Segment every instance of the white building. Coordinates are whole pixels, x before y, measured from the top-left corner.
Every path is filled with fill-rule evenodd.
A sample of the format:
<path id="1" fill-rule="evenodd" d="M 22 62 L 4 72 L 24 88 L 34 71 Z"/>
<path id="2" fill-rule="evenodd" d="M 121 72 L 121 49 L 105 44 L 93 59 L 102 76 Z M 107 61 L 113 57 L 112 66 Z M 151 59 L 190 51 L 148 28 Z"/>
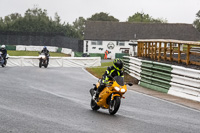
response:
<path id="1" fill-rule="evenodd" d="M 125 53 L 130 55 L 134 55 L 137 51 L 137 46 L 134 45 L 137 44 L 132 42 L 135 42 L 139 39 L 169 39 L 180 40 L 195 41 L 199 41 L 200 39 L 200 33 L 194 28 L 192 24 L 181 24 L 159 23 L 134 23 L 124 22 L 102 21 L 87 21 L 84 33 L 84 45 L 83 52 L 86 53 L 91 53 L 104 54 L 106 50 L 110 51 L 109 57 L 113 59 L 115 58 L 116 53 Z"/>
<path id="2" fill-rule="evenodd" d="M 108 58 L 114 59 L 115 58 L 115 54 L 118 53 L 125 53 L 131 55 L 132 55 L 133 51 L 133 47 L 129 45 L 129 41 L 102 41 L 88 40 L 84 40 L 84 53 L 97 53 L 104 54 L 107 49 L 109 51 Z"/>

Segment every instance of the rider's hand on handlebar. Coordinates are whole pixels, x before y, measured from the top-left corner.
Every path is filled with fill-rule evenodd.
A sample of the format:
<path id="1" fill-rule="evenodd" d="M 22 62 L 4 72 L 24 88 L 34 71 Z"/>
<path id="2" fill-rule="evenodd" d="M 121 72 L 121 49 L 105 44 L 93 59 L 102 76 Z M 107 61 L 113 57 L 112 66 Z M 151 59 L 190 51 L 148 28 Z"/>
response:
<path id="1" fill-rule="evenodd" d="M 108 84 L 109 83 L 108 80 L 104 80 L 103 83 Z"/>

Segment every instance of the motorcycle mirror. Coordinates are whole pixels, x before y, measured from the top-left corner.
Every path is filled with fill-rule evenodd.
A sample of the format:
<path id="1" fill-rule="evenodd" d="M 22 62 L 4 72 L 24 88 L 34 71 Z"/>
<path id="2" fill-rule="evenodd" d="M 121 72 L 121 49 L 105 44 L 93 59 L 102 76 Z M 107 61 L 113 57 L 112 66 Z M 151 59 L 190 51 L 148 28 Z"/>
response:
<path id="1" fill-rule="evenodd" d="M 127 85 L 132 86 L 134 84 L 132 83 L 126 83 Z"/>

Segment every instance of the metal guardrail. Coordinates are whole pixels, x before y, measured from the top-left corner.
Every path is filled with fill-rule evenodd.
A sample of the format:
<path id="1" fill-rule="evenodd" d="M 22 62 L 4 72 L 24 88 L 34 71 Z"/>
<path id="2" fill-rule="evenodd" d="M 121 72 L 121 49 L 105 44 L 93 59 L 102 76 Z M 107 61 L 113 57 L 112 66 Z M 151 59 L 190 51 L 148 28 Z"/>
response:
<path id="1" fill-rule="evenodd" d="M 182 67 L 178 66 L 170 65 L 167 64 L 150 61 L 142 60 L 134 57 L 130 57 L 124 56 L 125 68 L 125 72 L 126 72 L 133 77 L 138 79 L 139 80 L 140 80 L 139 84 L 144 87 L 158 91 L 185 98 L 193 100 L 198 101 L 200 102 L 200 70 L 196 70 Z"/>
<path id="2" fill-rule="evenodd" d="M 200 53 L 200 47 L 192 47 L 190 50 L 190 52 L 195 52 Z"/>

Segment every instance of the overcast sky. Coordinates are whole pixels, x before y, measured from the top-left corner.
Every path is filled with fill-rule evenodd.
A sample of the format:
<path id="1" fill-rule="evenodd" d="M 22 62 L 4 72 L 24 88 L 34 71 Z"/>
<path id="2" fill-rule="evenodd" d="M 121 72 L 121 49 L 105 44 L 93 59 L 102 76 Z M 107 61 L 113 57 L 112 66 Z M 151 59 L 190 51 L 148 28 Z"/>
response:
<path id="1" fill-rule="evenodd" d="M 123 22 L 127 20 L 129 16 L 131 16 L 137 12 L 143 12 L 146 14 L 148 14 L 154 18 L 162 18 L 166 19 L 170 23 L 185 23 L 192 24 L 196 17 L 196 13 L 200 10 L 200 0 L 0 0 L 0 17 L 4 17 L 12 13 L 20 13 L 22 16 L 28 8 L 33 8 L 35 4 L 36 6 L 42 9 L 46 9 L 49 17 L 50 15 L 53 19 L 56 11 L 61 18 L 61 20 L 67 22 L 71 24 L 75 21 L 75 19 L 81 16 L 85 18 L 85 19 L 91 17 L 93 14 L 103 12 L 108 13 Z"/>

